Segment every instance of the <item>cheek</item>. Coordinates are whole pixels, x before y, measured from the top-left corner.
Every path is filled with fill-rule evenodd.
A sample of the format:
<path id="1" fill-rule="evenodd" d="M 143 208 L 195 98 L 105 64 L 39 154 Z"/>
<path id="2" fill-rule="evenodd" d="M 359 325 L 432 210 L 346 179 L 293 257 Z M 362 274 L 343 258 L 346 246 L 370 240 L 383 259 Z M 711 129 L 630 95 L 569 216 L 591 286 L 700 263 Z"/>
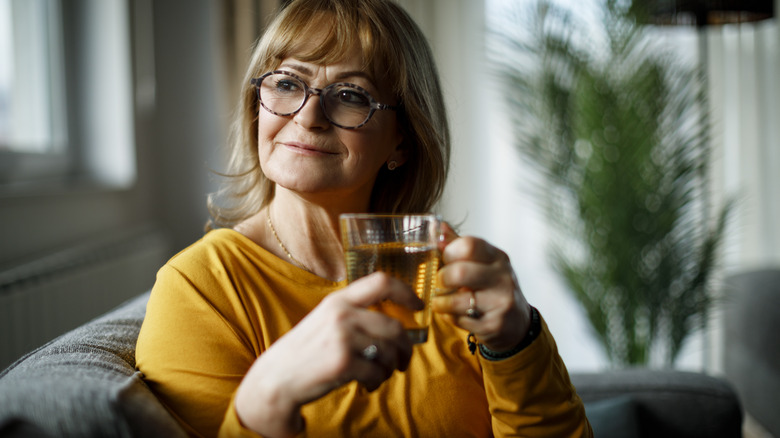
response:
<path id="1" fill-rule="evenodd" d="M 390 149 L 395 149 L 402 141 L 402 136 L 400 132 L 401 127 L 400 126 L 395 112 L 389 111 L 378 111 L 374 116 L 379 123 L 377 127 L 377 135 L 383 139 L 383 145 L 387 146 Z"/>
<path id="2" fill-rule="evenodd" d="M 352 131 L 342 132 L 339 136 L 339 140 L 349 152 L 350 160 L 363 171 L 375 171 L 386 161 L 389 154 L 385 138 L 381 132 L 377 131 L 367 131 Z"/>
<path id="3" fill-rule="evenodd" d="M 386 159 L 389 156 L 395 151 L 401 139 L 394 123 L 387 122 L 380 125 L 365 134 L 367 134 L 361 143 L 368 151 L 369 153 L 379 155 Z"/>
<path id="4" fill-rule="evenodd" d="M 260 111 L 258 118 L 257 130 L 258 138 L 258 143 L 262 144 L 262 143 L 270 141 L 276 136 L 279 131 L 286 123 L 286 119 L 270 114 L 265 111 Z"/>
<path id="5" fill-rule="evenodd" d="M 272 146 L 279 132 L 285 124 L 285 120 L 281 117 L 275 116 L 262 110 L 257 122 L 257 154 L 261 168 L 265 172 L 265 165 L 269 159 L 273 148 Z M 267 114 L 261 114 L 265 112 Z"/>

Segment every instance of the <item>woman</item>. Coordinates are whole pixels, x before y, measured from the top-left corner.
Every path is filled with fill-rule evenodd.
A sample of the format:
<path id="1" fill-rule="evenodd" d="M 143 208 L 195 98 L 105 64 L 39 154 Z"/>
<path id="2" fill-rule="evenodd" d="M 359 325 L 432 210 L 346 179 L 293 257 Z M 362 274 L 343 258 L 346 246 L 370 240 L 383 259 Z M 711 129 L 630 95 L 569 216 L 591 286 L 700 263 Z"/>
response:
<path id="1" fill-rule="evenodd" d="M 402 9 L 387 0 L 297 0 L 282 10 L 256 46 L 245 81 L 240 117 L 234 127 L 231 181 L 211 206 L 215 226 L 202 239 L 170 260 L 159 272 L 136 348 L 137 365 L 150 387 L 191 435 L 290 437 L 302 433 L 315 436 L 591 436 L 590 427 L 549 331 L 522 295 L 506 255 L 482 240 L 456 236 L 449 227 L 441 246 L 444 265 L 439 274 L 442 284 L 458 292 L 433 301 L 435 315 L 427 342 L 413 347 L 398 321 L 367 308 L 386 299 L 414 309 L 423 305 L 405 284 L 379 272 L 347 285 L 337 216 L 346 212 L 422 212 L 430 210 L 441 195 L 447 171 L 449 150 L 448 128 L 435 66 L 423 34 Z"/>

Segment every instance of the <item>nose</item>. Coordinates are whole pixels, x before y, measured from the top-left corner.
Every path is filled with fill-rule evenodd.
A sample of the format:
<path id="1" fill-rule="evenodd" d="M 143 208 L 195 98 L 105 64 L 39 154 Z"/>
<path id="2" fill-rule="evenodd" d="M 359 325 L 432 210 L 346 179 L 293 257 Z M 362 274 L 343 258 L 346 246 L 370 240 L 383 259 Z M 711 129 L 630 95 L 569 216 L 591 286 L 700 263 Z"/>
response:
<path id="1" fill-rule="evenodd" d="M 322 108 L 320 90 L 311 89 L 308 98 L 301 109 L 295 114 L 294 119 L 296 123 L 308 129 L 327 129 L 331 124 L 325 115 Z"/>

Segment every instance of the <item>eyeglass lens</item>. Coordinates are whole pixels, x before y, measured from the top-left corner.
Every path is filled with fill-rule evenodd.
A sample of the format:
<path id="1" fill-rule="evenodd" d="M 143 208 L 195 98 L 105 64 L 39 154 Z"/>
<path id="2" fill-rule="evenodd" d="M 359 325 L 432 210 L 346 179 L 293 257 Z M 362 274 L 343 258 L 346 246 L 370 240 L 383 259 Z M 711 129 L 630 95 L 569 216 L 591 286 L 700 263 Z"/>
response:
<path id="1" fill-rule="evenodd" d="M 336 125 L 349 128 L 359 126 L 366 122 L 372 113 L 371 98 L 366 92 L 348 84 L 332 84 L 322 89 L 320 96 L 322 109 L 326 118 Z M 274 73 L 263 78 L 259 88 L 259 97 L 262 105 L 271 112 L 282 116 L 294 114 L 303 106 L 307 98 L 306 84 L 295 77 L 281 73 Z"/>

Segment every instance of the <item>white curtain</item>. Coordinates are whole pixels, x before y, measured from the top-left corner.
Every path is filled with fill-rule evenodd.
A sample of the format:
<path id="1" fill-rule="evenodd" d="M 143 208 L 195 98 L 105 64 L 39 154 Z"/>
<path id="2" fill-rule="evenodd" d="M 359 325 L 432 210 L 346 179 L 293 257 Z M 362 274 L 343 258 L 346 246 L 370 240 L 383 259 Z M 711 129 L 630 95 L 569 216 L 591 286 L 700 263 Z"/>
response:
<path id="1" fill-rule="evenodd" d="M 710 90 L 713 114 L 713 146 L 716 152 L 716 161 L 713 165 L 714 191 L 716 198 L 735 194 L 740 201 L 725 251 L 728 272 L 771 266 L 780 266 L 780 83 L 780 35 L 776 18 L 756 23 L 718 27 L 708 30 Z"/>
<path id="2" fill-rule="evenodd" d="M 713 146 L 715 158 L 712 166 L 714 202 L 716 206 L 730 196 L 736 197 L 737 203 L 725 239 L 722 254 L 724 276 L 755 269 L 780 267 L 780 83 L 780 34 L 777 17 L 760 22 L 711 28 L 707 30 L 709 89 L 713 119 Z M 707 343 L 704 367 L 715 374 L 721 373 L 724 350 L 720 308 L 715 310 Z M 724 290 L 721 302 L 728 302 L 728 291 Z M 780 11 L 780 0 L 775 1 L 775 12 Z"/>

